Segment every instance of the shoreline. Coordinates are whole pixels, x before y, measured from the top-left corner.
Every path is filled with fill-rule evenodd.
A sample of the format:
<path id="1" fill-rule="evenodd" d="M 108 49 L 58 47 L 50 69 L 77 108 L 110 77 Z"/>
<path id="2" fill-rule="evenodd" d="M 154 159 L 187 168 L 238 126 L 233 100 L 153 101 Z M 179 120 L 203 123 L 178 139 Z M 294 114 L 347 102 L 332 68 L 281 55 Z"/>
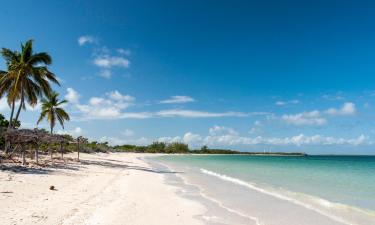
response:
<path id="1" fill-rule="evenodd" d="M 314 196 L 289 191 L 256 184 L 213 172 L 200 169 L 181 163 L 162 160 L 156 163 L 160 163 L 173 171 L 184 171 L 185 173 L 175 175 L 183 179 L 178 184 L 186 189 L 194 187 L 196 195 L 200 195 L 198 201 L 203 203 L 211 214 L 211 217 L 217 215 L 212 222 L 221 222 L 225 219 L 231 221 L 224 224 L 269 224 L 276 225 L 283 221 L 289 224 L 294 224 L 298 225 L 303 224 L 321 225 L 344 224 L 372 224 L 375 218 L 373 212 L 363 209 L 353 207 L 333 202 Z M 231 215 L 223 217 L 222 209 L 224 209 Z M 297 217 L 304 214 L 303 218 Z M 347 213 L 351 214 L 347 216 L 343 216 Z M 205 213 L 206 218 L 209 213 Z"/>
<path id="2" fill-rule="evenodd" d="M 2 202 L 0 224 L 59 224 L 63 225 L 74 224 L 130 224 L 135 225 L 172 224 L 200 225 L 204 223 L 198 218 L 203 215 L 206 209 L 201 203 L 182 197 L 178 194 L 181 189 L 166 183 L 163 175 L 170 172 L 156 170 L 141 158 L 152 154 L 127 153 L 81 154 L 81 162 L 69 163 L 63 168 L 47 168 L 39 170 L 29 170 L 18 172 L 0 171 L 0 201 Z M 49 190 L 50 185 L 55 186 L 55 191 Z"/>

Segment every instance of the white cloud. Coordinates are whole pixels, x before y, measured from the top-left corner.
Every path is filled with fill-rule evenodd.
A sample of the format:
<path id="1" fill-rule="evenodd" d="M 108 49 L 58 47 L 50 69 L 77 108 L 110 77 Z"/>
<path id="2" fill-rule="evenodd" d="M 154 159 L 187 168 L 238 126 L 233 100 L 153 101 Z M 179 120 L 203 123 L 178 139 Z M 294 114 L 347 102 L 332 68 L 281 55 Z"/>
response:
<path id="1" fill-rule="evenodd" d="M 233 135 L 238 135 L 238 132 L 236 131 L 232 128 L 227 127 L 223 126 L 218 126 L 216 125 L 210 128 L 209 129 L 209 134 L 212 135 L 220 135 L 224 134 Z"/>
<path id="2" fill-rule="evenodd" d="M 318 126 L 323 125 L 327 123 L 327 121 L 325 118 L 321 117 L 321 113 L 319 111 L 315 110 L 314 111 L 306 112 L 295 114 L 290 114 L 288 115 L 286 114 L 281 117 L 282 120 L 289 124 L 301 126 L 299 125 L 316 125 Z"/>
<path id="3" fill-rule="evenodd" d="M 60 134 L 68 134 L 74 137 L 78 137 L 78 136 L 82 135 L 83 131 L 81 127 L 75 127 L 74 129 L 68 130 L 59 130 L 55 133 Z"/>
<path id="4" fill-rule="evenodd" d="M 244 117 L 252 115 L 269 115 L 264 113 L 248 113 L 228 111 L 229 112 L 213 112 L 193 110 L 171 109 L 157 111 L 151 112 L 147 111 L 135 112 L 131 112 L 125 111 L 127 108 L 135 104 L 135 98 L 129 95 L 125 95 L 116 90 L 108 92 L 104 95 L 99 97 L 95 96 L 90 98 L 86 103 L 79 102 L 80 94 L 72 88 L 68 88 L 66 98 L 72 103 L 72 107 L 76 109 L 75 116 L 72 116 L 72 120 L 77 121 L 82 121 L 98 119 L 145 119 L 149 118 L 172 117 L 195 118 L 207 118 L 230 117 Z"/>
<path id="5" fill-rule="evenodd" d="M 325 112 L 331 115 L 354 115 L 356 112 L 356 108 L 354 103 L 350 102 L 347 102 L 343 104 L 343 105 L 340 109 L 332 108 L 329 109 Z"/>
<path id="6" fill-rule="evenodd" d="M 128 68 L 130 65 L 130 61 L 124 57 L 118 56 L 100 55 L 102 56 L 97 56 L 94 60 L 94 64 L 99 67 L 108 69 L 113 67 Z"/>
<path id="7" fill-rule="evenodd" d="M 77 91 L 76 91 L 72 88 L 67 88 L 67 94 L 65 95 L 65 99 L 69 101 L 69 103 L 78 103 L 79 101 L 80 96 Z"/>
<path id="8" fill-rule="evenodd" d="M 299 102 L 299 100 L 292 100 L 288 101 L 278 101 L 274 104 L 278 106 L 283 106 L 291 104 L 298 104 Z"/>
<path id="9" fill-rule="evenodd" d="M 101 119 L 143 119 L 163 117 L 167 117 L 174 118 L 172 117 L 193 118 L 206 118 L 229 117 L 240 117 L 247 116 L 247 114 L 239 112 L 231 112 L 217 113 L 201 111 L 185 110 L 164 110 L 153 112 L 126 112 L 122 110 L 126 108 L 118 107 L 114 104 L 105 106 L 106 102 L 103 98 L 96 99 L 91 98 L 89 104 L 83 105 L 77 105 L 78 109 L 84 114 L 80 120 Z M 100 101 L 101 104 L 96 104 Z"/>
<path id="10" fill-rule="evenodd" d="M 304 112 L 296 114 L 286 114 L 281 117 L 281 119 L 285 122 L 289 124 L 296 125 L 315 125 L 319 126 L 324 125 L 327 123 L 327 119 L 323 117 L 325 115 L 323 114 L 344 116 L 354 115 L 357 112 L 356 107 L 354 103 L 350 102 L 347 102 L 343 104 L 341 108 L 337 109 L 335 108 L 331 108 L 327 110 L 321 112 L 317 110 L 315 110 L 308 112 Z"/>
<path id="11" fill-rule="evenodd" d="M 85 119 L 115 119 L 123 117 L 123 110 L 127 108 L 135 102 L 135 98 L 129 95 L 124 95 L 116 90 L 106 93 L 104 97 L 91 97 L 87 104 L 82 104 L 78 103 L 74 105 L 79 111 Z"/>
<path id="12" fill-rule="evenodd" d="M 4 96 L 0 101 L 0 112 L 10 112 L 11 110 L 10 106 L 8 105 L 7 100 Z M 39 112 L 41 108 L 41 103 L 39 102 L 34 106 L 32 106 L 27 103 L 26 104 L 26 110 L 28 111 L 35 112 Z M 15 110 L 17 110 L 19 106 L 20 102 L 18 100 L 15 105 Z"/>
<path id="13" fill-rule="evenodd" d="M 105 46 L 97 46 L 92 49 L 92 53 L 91 58 L 92 64 L 100 68 L 98 75 L 105 78 L 110 79 L 113 74 L 113 69 L 116 68 L 125 69 L 129 68 L 131 63 L 128 58 L 130 55 L 130 50 L 126 49 L 120 48 L 113 50 L 110 49 Z M 79 37 L 78 41 L 79 45 L 83 46 L 88 43 L 98 43 L 97 38 L 87 35 Z"/>
<path id="14" fill-rule="evenodd" d="M 202 141 L 202 139 L 200 135 L 189 132 L 188 132 L 183 136 L 182 141 L 187 144 L 194 145 L 196 143 L 198 143 Z"/>
<path id="15" fill-rule="evenodd" d="M 171 98 L 164 100 L 163 100 L 159 102 L 165 104 L 178 103 L 184 103 L 193 102 L 195 101 L 192 97 L 188 96 L 172 96 Z"/>
<path id="16" fill-rule="evenodd" d="M 86 44 L 90 44 L 98 42 L 96 41 L 98 40 L 94 37 L 89 35 L 83 35 L 85 36 L 80 36 L 78 39 L 78 43 L 81 47 L 82 46 Z"/>
<path id="17" fill-rule="evenodd" d="M 339 138 L 327 136 L 317 135 L 308 136 L 303 134 L 295 135 L 295 136 L 279 138 L 277 137 L 264 137 L 260 136 L 254 137 L 250 137 L 235 135 L 226 134 L 222 135 L 214 135 L 202 136 L 188 132 L 181 139 L 179 136 L 173 137 L 163 137 L 158 139 L 159 141 L 168 142 L 166 143 L 175 142 L 183 142 L 190 145 L 194 147 L 201 146 L 205 145 L 213 147 L 247 146 L 269 145 L 274 146 L 333 146 L 346 145 L 350 146 L 369 145 L 374 143 L 369 141 L 368 137 L 364 136 L 363 134 L 356 138 Z"/>
<path id="18" fill-rule="evenodd" d="M 108 92 L 107 95 L 111 99 L 117 101 L 123 101 L 130 102 L 135 101 L 135 98 L 133 96 L 127 95 L 122 95 L 119 91 L 115 90 L 115 91 Z"/>
<path id="19" fill-rule="evenodd" d="M 162 110 L 156 113 L 157 116 L 168 117 L 180 117 L 197 118 L 201 118 L 220 117 L 241 117 L 248 116 L 248 114 L 240 112 L 231 112 L 233 111 L 217 113 L 213 112 L 200 111 L 188 110 L 173 109 L 171 110 Z"/>

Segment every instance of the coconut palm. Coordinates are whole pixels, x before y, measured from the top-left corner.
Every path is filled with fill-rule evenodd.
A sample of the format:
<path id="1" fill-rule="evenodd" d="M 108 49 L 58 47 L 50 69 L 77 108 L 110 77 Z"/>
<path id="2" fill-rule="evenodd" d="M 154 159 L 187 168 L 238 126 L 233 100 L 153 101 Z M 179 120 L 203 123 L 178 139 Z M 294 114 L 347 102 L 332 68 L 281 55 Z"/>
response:
<path id="1" fill-rule="evenodd" d="M 45 98 L 41 99 L 42 105 L 42 109 L 41 114 L 37 122 L 38 125 L 46 116 L 50 126 L 50 131 L 52 135 L 56 122 L 57 119 L 63 128 L 64 130 L 64 122 L 70 120 L 70 118 L 68 114 L 63 108 L 59 107 L 63 104 L 69 102 L 66 100 L 59 101 L 58 97 L 59 95 L 58 93 L 54 92 L 53 93 L 49 95 L 47 99 Z"/>
<path id="2" fill-rule="evenodd" d="M 21 44 L 21 52 L 11 50 L 3 47 L 0 52 L 6 62 L 8 71 L 4 72 L 5 71 L 0 72 L 0 98 L 6 94 L 8 103 L 11 107 L 10 122 L 10 127 L 13 127 L 13 122 L 18 120 L 21 110 L 26 108 L 26 101 L 30 106 L 35 106 L 38 102 L 38 98 L 44 95 L 47 96 L 51 94 L 52 90 L 50 82 L 52 82 L 59 85 L 56 75 L 48 70 L 47 66 L 51 64 L 52 60 L 49 54 L 45 52 L 35 53 L 33 51 L 33 40 L 28 40 L 25 44 Z M 17 101 L 19 101 L 19 107 L 14 118 L 13 118 Z"/>

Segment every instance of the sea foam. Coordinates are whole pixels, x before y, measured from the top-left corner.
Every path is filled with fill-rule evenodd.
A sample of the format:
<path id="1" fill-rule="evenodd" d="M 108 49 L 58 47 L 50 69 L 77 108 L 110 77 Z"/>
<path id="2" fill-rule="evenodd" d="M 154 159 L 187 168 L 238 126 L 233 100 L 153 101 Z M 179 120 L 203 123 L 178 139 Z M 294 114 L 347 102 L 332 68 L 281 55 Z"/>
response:
<path id="1" fill-rule="evenodd" d="M 362 224 L 371 224 L 374 220 L 374 214 L 371 212 L 365 211 L 361 209 L 343 204 L 331 202 L 325 199 L 320 198 L 300 193 L 296 193 L 285 190 L 279 189 L 263 188 L 256 184 L 252 183 L 233 177 L 215 172 L 202 168 L 199 170 L 204 174 L 216 177 L 224 181 L 230 182 L 234 184 L 242 186 L 273 197 L 290 202 L 316 212 L 320 214 L 328 217 L 334 221 L 349 225 Z"/>

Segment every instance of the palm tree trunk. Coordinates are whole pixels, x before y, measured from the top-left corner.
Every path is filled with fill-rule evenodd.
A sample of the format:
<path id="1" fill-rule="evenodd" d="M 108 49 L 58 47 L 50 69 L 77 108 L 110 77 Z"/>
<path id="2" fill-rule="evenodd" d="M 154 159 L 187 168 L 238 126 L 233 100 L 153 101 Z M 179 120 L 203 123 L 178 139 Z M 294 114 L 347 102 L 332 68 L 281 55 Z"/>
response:
<path id="1" fill-rule="evenodd" d="M 35 157 L 37 166 L 38 164 L 38 156 L 39 158 L 38 151 L 38 147 L 40 146 L 36 145 L 35 152 Z"/>
<path id="2" fill-rule="evenodd" d="M 25 152 L 25 150 L 24 145 L 21 145 L 21 149 L 22 159 L 22 165 L 26 165 Z"/>
<path id="3" fill-rule="evenodd" d="M 10 117 L 8 126 L 8 130 L 10 128 L 13 128 L 13 118 L 15 107 L 15 100 L 13 100 L 12 103 L 12 105 Z M 8 153 L 10 150 L 10 141 L 6 141 L 5 144 L 5 154 L 9 154 Z"/>
<path id="4" fill-rule="evenodd" d="M 63 152 L 64 154 L 63 149 L 63 143 L 60 143 L 61 159 L 62 158 L 63 160 Z"/>
<path id="5" fill-rule="evenodd" d="M 52 163 L 53 159 L 53 150 L 49 145 L 50 150 L 49 148 L 51 161 Z"/>
<path id="6" fill-rule="evenodd" d="M 10 117 L 9 121 L 8 128 L 11 128 L 13 124 L 13 118 L 15 107 L 15 100 L 13 100 L 12 103 L 12 105 Z"/>
<path id="7" fill-rule="evenodd" d="M 21 92 L 21 99 L 19 107 L 15 118 L 14 121 L 18 121 L 19 116 L 22 108 L 24 104 L 24 93 L 22 89 Z"/>

